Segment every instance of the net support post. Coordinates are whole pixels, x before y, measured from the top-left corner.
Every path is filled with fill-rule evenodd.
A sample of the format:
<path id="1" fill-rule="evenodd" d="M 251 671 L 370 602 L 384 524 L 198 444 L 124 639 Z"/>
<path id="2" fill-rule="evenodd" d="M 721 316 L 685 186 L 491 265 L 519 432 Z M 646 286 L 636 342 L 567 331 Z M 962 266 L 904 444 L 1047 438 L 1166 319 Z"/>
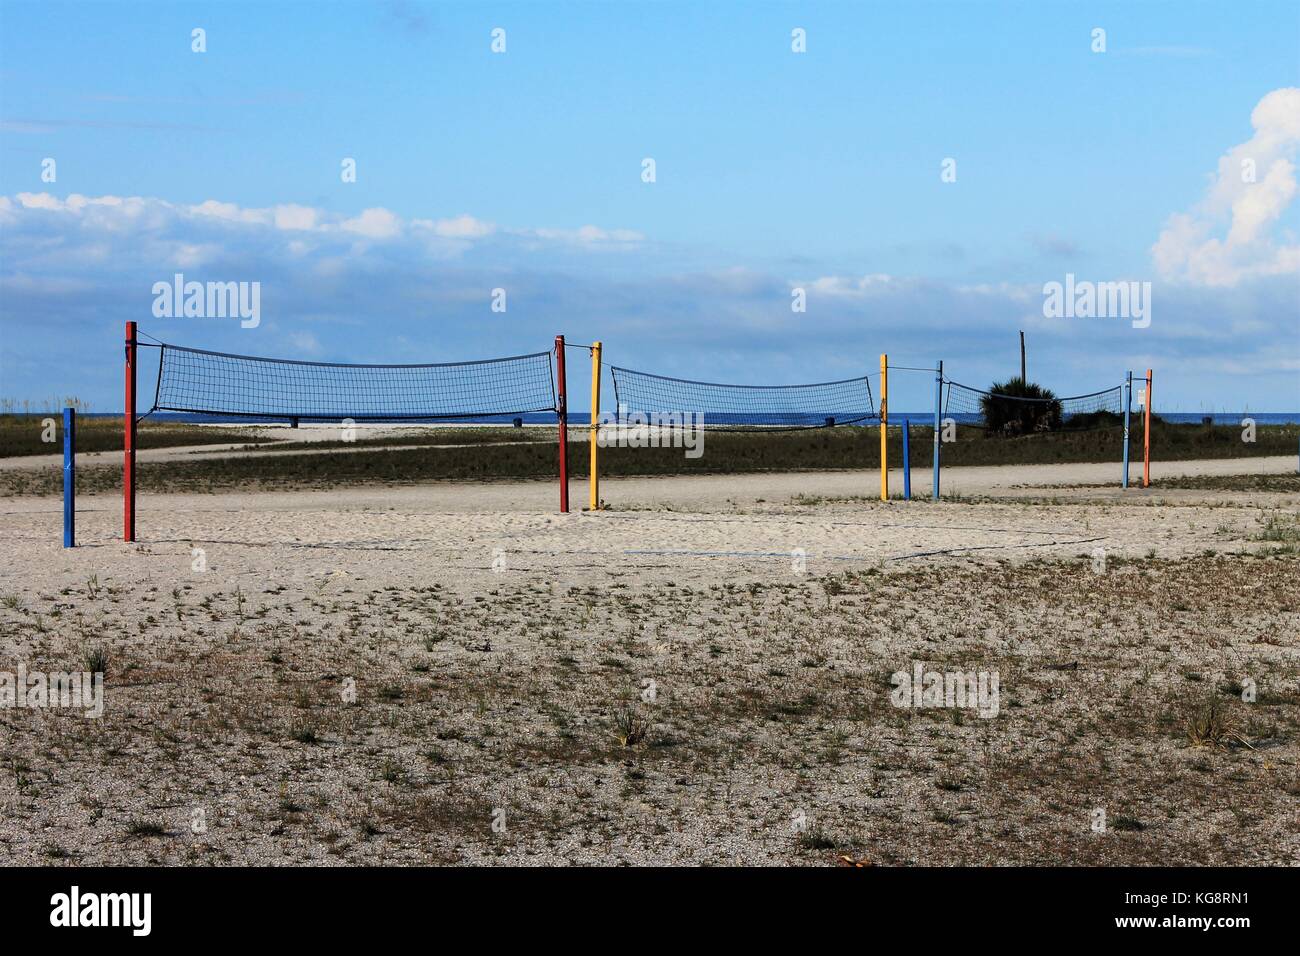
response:
<path id="1" fill-rule="evenodd" d="M 569 513 L 568 465 L 567 456 L 567 394 L 565 366 L 565 341 L 563 335 L 556 335 L 555 342 L 557 385 L 557 401 L 556 405 L 558 429 L 559 451 L 560 513 Z"/>
<path id="2" fill-rule="evenodd" d="M 123 483 L 123 541 L 134 542 L 136 538 L 135 525 L 136 477 L 135 471 L 136 435 L 137 330 L 135 321 L 127 321 L 125 328 L 124 460 Z"/>
<path id="3" fill-rule="evenodd" d="M 1149 471 L 1150 457 L 1151 416 L 1152 398 L 1152 371 L 1149 367 L 1146 372 L 1146 392 L 1143 411 L 1144 423 L 1143 472 L 1143 488 L 1149 487 L 1150 481 Z"/>
<path id="4" fill-rule="evenodd" d="M 591 409 L 590 431 L 589 510 L 593 512 L 600 510 L 598 458 L 598 449 L 602 343 L 596 340 L 591 347 L 592 370 Z"/>
<path id="5" fill-rule="evenodd" d="M 934 416 L 932 494 L 934 501 L 938 501 L 940 497 L 941 434 L 941 413 L 943 370 L 943 363 L 940 359 L 936 367 Z"/>
<path id="6" fill-rule="evenodd" d="M 1132 370 L 1126 373 L 1125 383 L 1123 391 L 1123 403 L 1124 407 L 1123 416 L 1123 471 L 1121 487 L 1127 490 L 1129 483 L 1130 451 L 1130 420 L 1132 400 Z"/>
<path id="7" fill-rule="evenodd" d="M 911 497 L 910 464 L 910 420 L 905 418 L 902 423 L 902 449 L 903 469 L 904 499 L 910 501 Z"/>
<path id="8" fill-rule="evenodd" d="M 887 354 L 882 353 L 880 357 L 880 378 L 881 382 L 880 417 L 880 461 L 881 501 L 888 501 L 887 425 L 888 418 L 887 407 L 888 402 L 887 389 Z"/>
<path id="9" fill-rule="evenodd" d="M 75 548 L 75 408 L 65 407 L 63 411 L 63 450 L 64 454 L 63 471 L 63 548 Z"/>

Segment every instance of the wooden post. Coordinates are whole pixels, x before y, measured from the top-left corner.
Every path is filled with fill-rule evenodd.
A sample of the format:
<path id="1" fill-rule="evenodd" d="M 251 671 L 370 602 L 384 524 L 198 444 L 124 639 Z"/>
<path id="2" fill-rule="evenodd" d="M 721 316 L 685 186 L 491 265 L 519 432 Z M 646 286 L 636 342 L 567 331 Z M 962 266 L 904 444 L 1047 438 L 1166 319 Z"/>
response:
<path id="1" fill-rule="evenodd" d="M 1023 383 L 1027 383 L 1026 361 L 1025 342 L 1025 336 L 1023 330 L 1020 333 L 1020 378 Z"/>

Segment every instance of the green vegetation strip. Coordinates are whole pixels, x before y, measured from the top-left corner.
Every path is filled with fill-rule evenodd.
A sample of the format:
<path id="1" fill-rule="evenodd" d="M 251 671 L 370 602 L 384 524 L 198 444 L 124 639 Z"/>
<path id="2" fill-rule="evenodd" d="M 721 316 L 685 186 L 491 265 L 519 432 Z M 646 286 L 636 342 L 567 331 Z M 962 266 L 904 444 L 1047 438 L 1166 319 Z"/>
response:
<path id="1" fill-rule="evenodd" d="M 556 441 L 555 428 L 471 427 L 444 427 L 422 428 L 410 427 L 383 437 L 363 437 L 366 432 L 360 431 L 354 440 L 292 441 L 293 432 L 287 432 L 284 440 L 276 436 L 274 443 L 251 446 L 249 450 L 304 451 L 358 448 L 403 447 L 437 445 L 477 445 Z"/>
<path id="2" fill-rule="evenodd" d="M 1291 492 L 1300 493 L 1300 474 L 1248 474 L 1244 475 L 1225 475 L 1185 476 L 1163 479 L 1152 482 L 1152 487 L 1163 489 L 1214 490 L 1248 492 Z"/>
<path id="3" fill-rule="evenodd" d="M 246 454 L 233 457 L 139 463 L 139 488 L 145 492 L 275 489 L 317 489 L 370 484 L 413 484 L 437 480 L 470 481 L 556 478 L 557 468 L 553 429 L 531 429 L 532 439 L 518 444 L 518 429 L 479 430 L 500 438 L 496 443 L 475 444 L 470 430 L 450 430 L 461 447 L 370 448 L 350 455 L 326 451 L 279 455 Z M 875 429 L 848 427 L 800 432 L 707 434 L 702 458 L 686 458 L 682 448 L 607 448 L 601 450 L 602 474 L 612 477 L 719 473 L 724 474 L 876 468 L 879 464 L 878 433 Z M 994 438 L 974 429 L 960 429 L 957 442 L 944 445 L 945 466 L 1120 461 L 1120 435 L 1109 432 L 1065 432 L 1022 438 Z M 1160 461 L 1295 454 L 1298 426 L 1260 426 L 1256 443 L 1242 443 L 1237 427 L 1161 424 L 1153 437 L 1153 459 Z M 0 470 L 0 495 L 54 495 L 61 489 L 61 469 L 51 468 Z M 120 489 L 121 473 L 117 466 L 85 465 L 78 468 L 79 491 L 84 494 Z M 932 430 L 916 428 L 912 434 L 913 465 L 929 465 Z M 570 472 L 574 478 L 586 477 L 588 459 L 586 442 L 570 441 Z M 891 462 L 901 458 L 901 442 L 896 434 L 891 437 Z"/>
<path id="4" fill-rule="evenodd" d="M 0 416 L 0 457 L 11 457 L 62 454 L 62 416 L 58 412 L 45 416 Z M 137 448 L 142 449 L 199 445 L 248 443 L 273 441 L 240 429 L 221 426 L 204 426 L 181 423 L 150 423 L 146 421 L 137 427 Z M 123 447 L 123 419 L 79 416 L 76 425 L 77 453 L 121 451 Z M 54 428 L 48 428 L 44 423 L 47 418 L 55 422 Z M 44 441 L 46 434 L 55 438 L 52 442 Z"/>

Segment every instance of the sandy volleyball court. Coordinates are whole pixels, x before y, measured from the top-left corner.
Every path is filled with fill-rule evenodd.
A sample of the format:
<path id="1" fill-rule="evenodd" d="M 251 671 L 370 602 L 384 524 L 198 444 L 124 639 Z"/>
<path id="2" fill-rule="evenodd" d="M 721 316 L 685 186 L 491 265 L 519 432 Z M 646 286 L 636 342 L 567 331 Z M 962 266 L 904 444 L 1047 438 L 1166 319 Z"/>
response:
<path id="1" fill-rule="evenodd" d="M 867 490 L 876 475 L 853 473 L 626 479 L 604 483 L 615 510 L 564 515 L 555 512 L 553 482 L 448 483 L 416 487 L 224 494 L 140 496 L 137 545 L 120 542 L 121 501 L 117 496 L 89 496 L 78 503 L 78 550 L 60 548 L 62 511 L 56 499 L 19 498 L 6 501 L 5 534 L 26 558 L 5 572 L 8 585 L 101 568 L 134 575 L 151 566 L 164 575 L 185 572 L 193 544 L 223 557 L 227 574 L 294 574 L 298 569 L 367 570 L 387 581 L 415 582 L 434 571 L 454 577 L 491 569 L 494 551 L 505 550 L 515 568 L 533 567 L 586 584 L 604 574 L 657 566 L 724 581 L 737 565 L 763 575 L 787 575 L 790 556 L 802 551 L 813 574 L 832 571 L 839 563 L 870 566 L 961 557 L 991 560 L 1073 559 L 1103 548 L 1116 557 L 1183 557 L 1206 550 L 1233 550 L 1250 537 L 1260 520 L 1260 509 L 1223 508 L 1240 495 L 1086 488 L 1087 503 L 1069 504 L 1071 494 L 1049 483 L 1095 479 L 1104 466 L 1061 465 L 1024 469 L 980 468 L 949 483 L 992 499 L 980 502 L 874 501 Z M 1183 462 L 1182 473 L 1230 474 L 1232 462 Z M 1250 462 L 1279 472 L 1285 461 Z M 1048 487 L 1034 492 L 1025 479 L 1041 479 Z"/>
<path id="2" fill-rule="evenodd" d="M 856 472 L 616 480 L 603 487 L 613 511 L 556 515 L 551 481 L 237 494 L 141 494 L 137 545 L 122 544 L 116 495 L 81 500 L 76 550 L 61 549 L 59 501 L 31 496 L 0 500 L 0 629 L 5 665 L 57 671 L 106 660 L 104 717 L 54 710 L 0 710 L 6 741 L 0 844 L 14 861 L 404 863 L 453 862 L 870 863 L 1300 863 L 1300 564 L 1294 549 L 1300 494 L 1062 488 L 1113 480 L 1113 465 L 950 471 L 963 500 L 871 501 L 873 473 Z M 892 675 L 917 667 L 998 677 L 997 711 L 894 706 Z M 1294 460 L 1170 463 L 1164 474 L 1285 473 Z"/>

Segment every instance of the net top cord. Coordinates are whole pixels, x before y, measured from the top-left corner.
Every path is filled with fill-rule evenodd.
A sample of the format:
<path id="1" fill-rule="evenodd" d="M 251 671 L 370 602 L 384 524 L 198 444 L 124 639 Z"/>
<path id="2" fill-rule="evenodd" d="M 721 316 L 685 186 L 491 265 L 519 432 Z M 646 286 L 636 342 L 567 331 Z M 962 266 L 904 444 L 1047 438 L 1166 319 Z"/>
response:
<path id="1" fill-rule="evenodd" d="M 869 376 L 819 383 L 791 385 L 747 385 L 705 382 L 670 377 L 609 365 L 616 401 L 616 421 L 620 423 L 686 427 L 698 425 L 717 430 L 797 430 L 853 424 L 873 420 L 877 417 Z M 702 421 L 686 418 L 698 415 Z"/>
<path id="2" fill-rule="evenodd" d="M 551 351 L 473 361 L 413 364 L 357 364 L 318 362 L 239 355 L 159 343 L 160 358 L 153 410 L 248 417 L 317 420 L 407 420 L 498 417 L 555 411 L 557 403 Z"/>

